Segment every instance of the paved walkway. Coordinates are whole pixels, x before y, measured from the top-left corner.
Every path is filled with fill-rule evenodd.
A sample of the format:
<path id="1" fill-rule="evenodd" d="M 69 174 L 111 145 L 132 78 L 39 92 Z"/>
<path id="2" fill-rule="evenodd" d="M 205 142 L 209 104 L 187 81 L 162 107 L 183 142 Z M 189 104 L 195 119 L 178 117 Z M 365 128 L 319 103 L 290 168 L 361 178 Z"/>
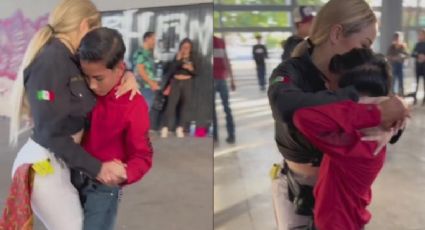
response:
<path id="1" fill-rule="evenodd" d="M 212 193 L 213 186 L 212 167 L 212 138 L 194 138 L 188 137 L 181 139 L 173 137 L 162 139 L 153 136 L 152 140 L 155 151 L 154 156 L 154 165 L 151 171 L 139 182 L 124 189 L 124 196 L 119 208 L 117 230 L 157 230 L 161 229 L 174 230 L 213 230 L 212 218 L 213 214 Z M 10 181 L 10 174 L 13 160 L 18 150 L 7 147 L 7 119 L 0 119 L 0 208 L 2 212 Z M 35 230 L 45 230 L 43 226 L 37 222 Z"/>

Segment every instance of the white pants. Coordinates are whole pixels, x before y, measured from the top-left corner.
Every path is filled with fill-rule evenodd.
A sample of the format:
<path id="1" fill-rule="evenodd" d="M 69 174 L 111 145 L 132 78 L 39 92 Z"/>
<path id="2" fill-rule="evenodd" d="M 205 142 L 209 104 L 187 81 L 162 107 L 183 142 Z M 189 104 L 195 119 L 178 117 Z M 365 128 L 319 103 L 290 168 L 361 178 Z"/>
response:
<path id="1" fill-rule="evenodd" d="M 48 230 L 83 230 L 83 212 L 78 193 L 71 183 L 70 172 L 69 168 L 62 161 L 57 159 L 54 155 L 30 139 L 19 152 L 14 164 L 14 171 L 23 162 L 32 163 L 49 158 L 50 162 L 54 169 L 54 173 L 48 175 L 42 176 L 35 174 L 32 193 L 31 196 L 31 206 L 34 213 L 42 222 Z M 34 155 L 30 155 L 35 152 L 40 156 L 44 155 L 44 159 L 34 159 Z"/>
<path id="2" fill-rule="evenodd" d="M 279 173 L 278 178 L 272 180 L 272 196 L 275 216 L 278 230 L 302 230 L 309 229 L 309 225 L 311 224 L 312 220 L 312 216 L 305 216 L 296 214 L 294 204 L 289 200 L 288 189 L 288 185 L 286 175 Z M 295 179 L 301 184 L 305 184 L 314 185 L 315 178 L 309 178 L 294 174 Z"/>

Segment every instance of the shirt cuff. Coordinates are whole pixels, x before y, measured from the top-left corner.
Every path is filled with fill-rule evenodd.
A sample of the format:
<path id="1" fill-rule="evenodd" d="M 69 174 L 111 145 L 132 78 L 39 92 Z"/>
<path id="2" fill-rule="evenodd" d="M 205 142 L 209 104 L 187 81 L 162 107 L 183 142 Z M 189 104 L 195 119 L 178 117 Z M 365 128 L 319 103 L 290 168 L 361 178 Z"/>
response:
<path id="1" fill-rule="evenodd" d="M 379 126 L 381 122 L 381 113 L 376 104 L 357 104 L 353 113 L 356 114 L 353 118 L 353 123 L 355 128 L 358 129 L 367 128 L 372 127 Z"/>

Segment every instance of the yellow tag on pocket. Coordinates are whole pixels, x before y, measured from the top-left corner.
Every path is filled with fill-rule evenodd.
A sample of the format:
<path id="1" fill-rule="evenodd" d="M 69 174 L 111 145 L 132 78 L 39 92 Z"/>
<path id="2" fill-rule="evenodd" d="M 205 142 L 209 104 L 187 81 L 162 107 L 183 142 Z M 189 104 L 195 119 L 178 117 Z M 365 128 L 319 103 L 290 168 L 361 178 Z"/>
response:
<path id="1" fill-rule="evenodd" d="M 54 172 L 53 166 L 51 164 L 49 159 L 45 159 L 47 160 L 37 162 L 32 165 L 33 170 L 38 174 L 38 175 L 43 176 L 50 174 L 53 174 Z"/>
<path id="2" fill-rule="evenodd" d="M 277 179 L 280 173 L 282 168 L 280 164 L 273 164 L 273 165 L 270 171 L 270 176 L 272 180 L 275 179 Z"/>

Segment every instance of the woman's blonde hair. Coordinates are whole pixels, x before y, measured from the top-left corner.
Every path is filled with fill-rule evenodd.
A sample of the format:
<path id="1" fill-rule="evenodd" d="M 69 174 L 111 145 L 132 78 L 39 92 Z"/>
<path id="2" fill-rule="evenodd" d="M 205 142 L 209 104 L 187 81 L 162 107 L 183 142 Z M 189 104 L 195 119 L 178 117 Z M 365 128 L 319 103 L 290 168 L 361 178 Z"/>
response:
<path id="1" fill-rule="evenodd" d="M 320 10 L 315 18 L 310 32 L 309 39 L 312 44 L 307 41 L 301 42 L 294 50 L 291 56 L 296 57 L 303 56 L 312 45 L 319 46 L 327 41 L 332 27 L 337 24 L 342 26 L 343 35 L 347 37 L 355 33 L 359 32 L 364 28 L 372 24 L 377 22 L 376 16 L 367 2 L 363 0 L 329 0 Z"/>
<path id="2" fill-rule="evenodd" d="M 99 12 L 93 3 L 89 0 L 64 0 L 49 14 L 48 25 L 44 26 L 38 30 L 31 40 L 24 55 L 23 60 L 17 73 L 17 78 L 15 81 L 11 97 L 11 113 L 9 141 L 11 145 L 16 145 L 20 132 L 22 118 L 30 119 L 31 115 L 28 100 L 25 94 L 24 85 L 24 79 L 23 72 L 33 61 L 48 41 L 52 38 L 58 35 L 63 36 L 75 31 L 78 31 L 83 20 L 87 20 L 88 26 L 91 28 L 101 25 L 101 17 Z"/>

